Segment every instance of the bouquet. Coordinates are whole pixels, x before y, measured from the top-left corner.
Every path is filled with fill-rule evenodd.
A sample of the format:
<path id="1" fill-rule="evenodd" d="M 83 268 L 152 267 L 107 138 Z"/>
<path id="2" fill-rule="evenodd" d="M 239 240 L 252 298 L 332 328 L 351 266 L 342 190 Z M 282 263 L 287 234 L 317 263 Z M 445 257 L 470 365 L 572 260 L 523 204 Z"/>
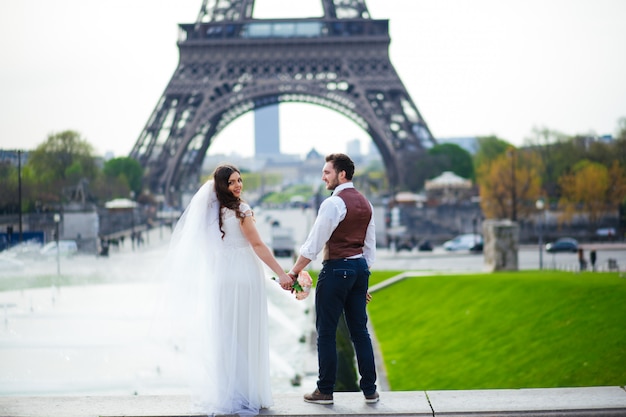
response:
<path id="1" fill-rule="evenodd" d="M 293 290 L 295 291 L 296 299 L 301 300 L 307 298 L 310 292 L 312 284 L 312 279 L 308 272 L 302 270 L 298 275 L 297 279 L 293 285 Z"/>

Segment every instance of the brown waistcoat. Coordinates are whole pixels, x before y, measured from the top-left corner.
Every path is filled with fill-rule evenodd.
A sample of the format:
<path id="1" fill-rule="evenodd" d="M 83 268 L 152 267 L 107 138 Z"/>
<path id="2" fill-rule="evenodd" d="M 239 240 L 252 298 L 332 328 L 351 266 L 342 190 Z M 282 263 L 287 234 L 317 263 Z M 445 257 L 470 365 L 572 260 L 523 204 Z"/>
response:
<path id="1" fill-rule="evenodd" d="M 346 205 L 347 211 L 345 218 L 339 224 L 324 247 L 324 260 L 333 259 L 346 258 L 363 253 L 363 248 L 368 225 L 370 221 L 372 214 L 371 206 L 366 198 L 354 188 L 347 188 L 335 194 L 343 200 Z"/>

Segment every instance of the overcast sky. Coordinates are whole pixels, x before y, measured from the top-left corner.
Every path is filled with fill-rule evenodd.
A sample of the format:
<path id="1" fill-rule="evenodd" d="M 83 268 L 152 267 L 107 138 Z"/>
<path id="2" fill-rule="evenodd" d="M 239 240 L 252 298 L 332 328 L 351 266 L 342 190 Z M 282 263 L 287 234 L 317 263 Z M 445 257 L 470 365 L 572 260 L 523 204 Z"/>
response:
<path id="1" fill-rule="evenodd" d="M 569 134 L 615 134 L 619 117 L 626 117 L 626 0 L 365 0 L 373 19 L 390 19 L 390 58 L 416 105 L 436 138 L 495 135 L 520 146 L 534 127 L 547 128 Z M 68 129 L 77 130 L 102 154 L 110 150 L 117 156 L 128 155 L 178 64 L 177 24 L 194 22 L 202 0 L 0 0 L 0 148 L 30 149 L 45 141 L 48 134 Z M 323 108 L 294 104 L 281 106 L 281 150 L 285 153 L 306 153 L 313 145 L 322 153 L 345 150 L 345 142 L 358 137 L 368 147 L 369 137 L 350 120 Z M 245 156 L 253 153 L 253 118 L 247 114 L 231 124 L 212 144 L 210 153 L 236 151 Z M 256 17 L 295 17 L 321 13 L 321 0 L 282 0 L 256 0 Z M 285 10 L 284 5 L 297 4 L 297 11 Z"/>

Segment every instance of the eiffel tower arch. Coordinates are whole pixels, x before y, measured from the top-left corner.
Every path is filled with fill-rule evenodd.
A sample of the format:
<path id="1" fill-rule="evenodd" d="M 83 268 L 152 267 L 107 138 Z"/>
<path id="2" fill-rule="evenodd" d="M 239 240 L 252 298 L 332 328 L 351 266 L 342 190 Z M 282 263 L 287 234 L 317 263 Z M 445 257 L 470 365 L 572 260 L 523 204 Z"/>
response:
<path id="1" fill-rule="evenodd" d="M 252 17 L 255 0 L 204 0 L 195 23 L 179 25 L 179 64 L 130 154 L 144 166 L 146 184 L 153 192 L 166 194 L 168 201 L 181 190 L 195 189 L 203 160 L 213 138 L 231 122 L 245 113 L 265 106 L 282 103 L 311 103 L 337 111 L 353 121 L 370 135 L 382 156 L 391 188 L 395 190 L 410 189 L 416 163 L 436 142 L 390 61 L 388 52 L 390 40 L 387 20 L 371 19 L 364 0 L 321 0 L 324 14 L 319 18 L 277 19 L 256 19 Z"/>

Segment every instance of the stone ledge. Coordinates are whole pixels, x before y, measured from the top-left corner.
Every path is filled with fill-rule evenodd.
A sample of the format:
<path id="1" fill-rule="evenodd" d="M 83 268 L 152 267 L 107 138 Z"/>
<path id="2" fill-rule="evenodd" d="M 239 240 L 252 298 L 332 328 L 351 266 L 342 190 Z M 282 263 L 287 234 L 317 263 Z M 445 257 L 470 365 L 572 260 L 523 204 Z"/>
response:
<path id="1" fill-rule="evenodd" d="M 526 417 L 583 416 L 605 417 L 626 416 L 626 391 L 621 387 L 583 387 L 573 388 L 503 390 L 381 392 L 381 401 L 375 404 L 365 404 L 361 393 L 335 393 L 335 405 L 326 406 L 304 403 L 300 394 L 274 394 L 274 407 L 262 411 L 260 415 L 267 416 L 408 416 L 522 416 Z M 0 417 L 62 417 L 131 416 L 138 417 L 195 416 L 185 396 L 128 396 L 0 397 Z"/>
<path id="2" fill-rule="evenodd" d="M 427 394 L 433 409 L 435 416 L 466 416 L 470 414 L 478 416 L 494 416 L 498 415 L 519 416 L 626 416 L 626 391 L 621 387 L 580 387 L 573 388 L 527 389 L 511 390 L 507 389 L 495 390 L 449 391 L 428 391 Z"/>

